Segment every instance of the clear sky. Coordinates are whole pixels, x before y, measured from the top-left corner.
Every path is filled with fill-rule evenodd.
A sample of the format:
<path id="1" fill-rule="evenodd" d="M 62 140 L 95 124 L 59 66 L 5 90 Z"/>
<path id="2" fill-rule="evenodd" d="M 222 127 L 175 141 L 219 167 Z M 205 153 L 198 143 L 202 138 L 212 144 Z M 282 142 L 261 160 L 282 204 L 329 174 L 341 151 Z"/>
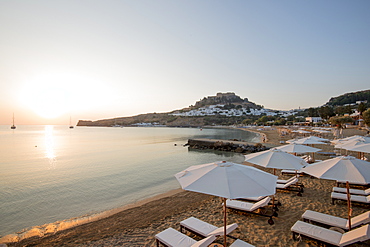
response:
<path id="1" fill-rule="evenodd" d="M 364 0 L 269 0 L 211 0 L 51 0 L 0 0 L 0 124 L 11 124 L 13 111 L 17 124 L 69 124 L 71 116 L 74 125 L 79 119 L 94 120 L 154 112 L 166 112 L 186 107 L 207 96 L 215 95 L 219 92 L 234 92 L 241 97 L 271 109 L 291 109 L 321 106 L 331 98 L 348 92 L 370 89 L 370 0 Z"/>

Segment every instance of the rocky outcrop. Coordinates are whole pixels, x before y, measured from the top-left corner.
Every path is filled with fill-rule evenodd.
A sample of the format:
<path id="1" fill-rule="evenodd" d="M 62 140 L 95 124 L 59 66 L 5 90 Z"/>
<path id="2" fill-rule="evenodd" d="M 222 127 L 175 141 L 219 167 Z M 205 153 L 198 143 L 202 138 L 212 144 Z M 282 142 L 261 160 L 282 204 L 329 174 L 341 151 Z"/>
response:
<path id="1" fill-rule="evenodd" d="M 266 150 L 270 149 L 260 143 L 251 143 L 243 142 L 235 140 L 225 140 L 203 139 L 189 139 L 187 144 L 186 145 L 194 149 L 202 149 L 200 150 L 209 149 L 223 151 L 242 153 L 252 153 Z"/>

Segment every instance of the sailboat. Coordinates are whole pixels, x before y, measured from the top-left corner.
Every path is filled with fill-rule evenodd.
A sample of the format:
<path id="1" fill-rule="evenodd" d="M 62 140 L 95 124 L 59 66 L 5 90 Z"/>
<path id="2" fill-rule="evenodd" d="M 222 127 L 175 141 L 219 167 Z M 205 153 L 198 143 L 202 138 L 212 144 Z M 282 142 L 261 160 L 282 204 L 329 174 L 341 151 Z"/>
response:
<path id="1" fill-rule="evenodd" d="M 72 129 L 75 127 L 71 124 L 71 116 L 70 118 L 70 124 L 69 128 Z"/>
<path id="2" fill-rule="evenodd" d="M 16 127 L 14 123 L 14 112 L 13 114 L 13 126 L 12 124 L 11 129 L 16 129 Z"/>

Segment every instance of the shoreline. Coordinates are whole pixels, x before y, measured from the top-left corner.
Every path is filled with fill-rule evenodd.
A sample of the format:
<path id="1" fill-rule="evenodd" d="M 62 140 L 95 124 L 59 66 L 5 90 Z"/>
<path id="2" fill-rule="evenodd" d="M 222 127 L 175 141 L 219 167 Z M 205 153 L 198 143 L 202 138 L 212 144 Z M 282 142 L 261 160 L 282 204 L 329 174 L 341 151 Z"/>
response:
<path id="1" fill-rule="evenodd" d="M 112 216 L 130 209 L 139 207 L 143 205 L 166 197 L 170 197 L 182 192 L 184 191 L 180 188 L 172 189 L 166 192 L 146 198 L 141 199 L 133 203 L 122 206 L 116 208 L 110 209 L 104 211 L 91 214 L 83 215 L 71 218 L 48 223 L 42 225 L 32 226 L 23 229 L 19 231 L 2 236 L 0 236 L 0 244 L 13 243 L 17 243 L 28 239 L 39 238 L 41 239 L 58 233 L 64 231 L 87 224 L 111 217 Z M 259 135 L 261 141 L 261 134 L 255 131 L 249 131 Z M 248 131 L 250 130 L 242 128 L 235 128 L 244 131 Z M 229 127 L 222 127 L 225 129 L 236 129 Z"/>
<path id="2" fill-rule="evenodd" d="M 154 235 L 168 227 L 172 227 L 177 226 L 180 218 L 188 217 L 184 215 L 195 215 L 200 214 L 199 218 L 204 217 L 203 219 L 210 223 L 213 221 L 216 225 L 220 224 L 218 217 L 220 216 L 217 210 L 220 209 L 218 198 L 197 193 L 184 191 L 181 189 L 176 189 L 122 207 L 106 211 L 106 216 L 56 233 L 49 234 L 43 237 L 34 237 L 25 239 L 20 242 L 10 243 L 9 246 L 54 246 L 58 245 L 67 246 L 115 246 L 114 241 L 124 243 L 131 246 L 154 246 Z M 268 138 L 266 143 L 274 145 L 278 142 L 275 135 L 276 130 L 272 129 L 264 132 L 253 131 Z M 265 231 L 265 218 L 261 217 L 257 219 L 259 221 Z M 246 229 L 244 225 L 238 222 L 242 232 L 242 229 L 250 234 L 250 229 Z M 249 239 L 240 232 L 239 235 L 242 240 Z M 319 183 L 326 186 L 331 182 L 323 181 Z M 208 212 L 213 210 L 215 215 L 210 217 Z M 343 215 L 342 211 L 337 209 L 335 213 Z M 110 244 L 106 245 L 99 245 L 107 240 Z M 358 210 L 354 210 L 354 215 L 357 215 Z M 313 181 L 304 181 L 309 184 Z M 241 130 L 251 131 L 250 129 L 243 129 Z M 131 235 L 135 236 L 129 241 Z M 292 198 L 284 198 L 288 201 Z M 290 242 L 284 237 L 284 241 Z M 257 244 L 252 241 L 251 244 Z M 206 212 L 200 212 L 202 210 Z"/>
<path id="3" fill-rule="evenodd" d="M 162 198 L 167 197 L 173 196 L 183 191 L 181 188 L 178 188 L 156 195 L 119 207 L 96 213 L 90 215 L 86 215 L 63 220 L 58 221 L 37 226 L 32 226 L 15 233 L 5 235 L 0 238 L 0 244 L 9 243 L 15 243 L 29 238 L 36 237 L 42 238 L 52 234 L 55 234 L 61 231 L 68 230 L 68 229 L 97 221 L 110 217 L 114 215 L 133 208 L 139 207 L 150 202 L 162 199 Z"/>

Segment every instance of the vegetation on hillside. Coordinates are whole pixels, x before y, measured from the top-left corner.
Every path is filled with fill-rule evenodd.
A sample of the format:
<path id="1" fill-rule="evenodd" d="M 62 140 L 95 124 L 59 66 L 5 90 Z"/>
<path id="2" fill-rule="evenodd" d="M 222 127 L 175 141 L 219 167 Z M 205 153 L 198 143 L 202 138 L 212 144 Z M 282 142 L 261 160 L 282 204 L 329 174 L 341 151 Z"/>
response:
<path id="1" fill-rule="evenodd" d="M 370 102 L 370 90 L 364 90 L 366 91 L 361 91 L 349 93 L 336 97 L 331 98 L 327 104 L 327 105 L 332 106 L 343 106 L 347 104 L 354 104 L 359 101 L 365 101 Z"/>

